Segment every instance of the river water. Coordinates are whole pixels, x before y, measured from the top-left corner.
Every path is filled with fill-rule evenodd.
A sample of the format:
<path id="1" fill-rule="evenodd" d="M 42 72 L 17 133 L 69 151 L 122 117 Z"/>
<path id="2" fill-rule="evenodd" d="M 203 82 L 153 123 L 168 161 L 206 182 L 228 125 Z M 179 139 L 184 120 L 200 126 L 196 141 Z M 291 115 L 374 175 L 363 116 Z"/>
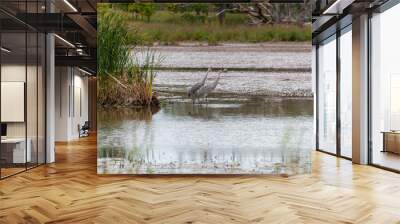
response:
<path id="1" fill-rule="evenodd" d="M 293 58 L 309 54 L 307 46 L 300 45 L 295 48 L 286 48 L 284 53 L 281 48 L 268 45 L 268 50 L 260 51 L 259 47 L 244 45 L 228 45 L 218 50 L 202 47 L 189 46 L 183 50 L 178 47 L 156 47 L 157 51 L 162 53 L 170 61 L 163 66 L 172 67 L 172 71 L 160 71 L 155 78 L 155 88 L 161 103 L 161 108 L 129 108 L 120 109 L 100 108 L 98 112 L 98 173 L 117 174 L 275 174 L 291 175 L 310 172 L 311 161 L 310 152 L 313 142 L 313 103 L 311 95 L 311 75 L 303 69 L 309 62 L 296 61 L 291 65 L 289 54 Z M 173 71 L 173 64 L 186 68 L 229 67 L 231 70 L 221 76 L 220 83 L 207 100 L 194 104 L 185 95 L 186 89 L 204 76 L 204 71 Z M 252 70 L 255 57 L 260 58 L 267 56 L 290 61 L 284 65 L 294 70 L 290 72 L 261 72 Z M 206 63 L 195 55 L 207 54 L 212 55 L 219 60 Z M 249 51 L 253 53 L 242 55 L 242 61 L 236 59 L 237 51 Z M 209 76 L 208 82 L 212 82 L 218 73 L 214 70 Z M 191 57 L 176 57 L 182 50 Z M 235 71 L 234 67 L 249 68 L 249 71 Z M 297 72 L 295 68 L 302 68 L 302 72 Z M 270 68 L 269 64 L 264 64 L 264 68 Z M 231 62 L 228 67 L 224 62 Z"/>

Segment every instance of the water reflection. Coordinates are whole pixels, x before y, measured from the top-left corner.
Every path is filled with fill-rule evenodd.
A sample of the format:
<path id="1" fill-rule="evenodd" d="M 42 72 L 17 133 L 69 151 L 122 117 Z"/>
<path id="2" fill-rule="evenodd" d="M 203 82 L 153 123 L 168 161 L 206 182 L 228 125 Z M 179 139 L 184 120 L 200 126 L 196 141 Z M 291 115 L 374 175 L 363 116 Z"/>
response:
<path id="1" fill-rule="evenodd" d="M 224 98 L 210 99 L 210 104 L 198 104 L 194 105 L 190 102 L 178 99 L 166 100 L 160 109 L 149 108 L 114 109 L 106 108 L 100 109 L 98 113 L 99 124 L 98 133 L 98 173 L 129 173 L 136 174 L 159 173 L 165 174 L 194 173 L 204 173 L 211 174 L 216 173 L 293 174 L 309 172 L 310 168 L 310 150 L 312 142 L 312 100 L 308 99 L 266 98 L 259 97 L 239 99 Z"/>
<path id="2" fill-rule="evenodd" d="M 221 98 L 219 95 L 218 98 L 208 100 L 208 105 L 204 102 L 193 104 L 189 102 L 184 103 L 179 99 L 169 99 L 171 105 L 166 106 L 164 109 L 172 115 L 170 116 L 186 116 L 209 119 L 213 116 L 218 118 L 218 115 L 231 116 L 247 116 L 270 117 L 295 116 L 312 116 L 312 101 L 308 98 L 264 98 L 262 97 L 246 98 L 241 99 L 228 97 L 229 98 Z"/>

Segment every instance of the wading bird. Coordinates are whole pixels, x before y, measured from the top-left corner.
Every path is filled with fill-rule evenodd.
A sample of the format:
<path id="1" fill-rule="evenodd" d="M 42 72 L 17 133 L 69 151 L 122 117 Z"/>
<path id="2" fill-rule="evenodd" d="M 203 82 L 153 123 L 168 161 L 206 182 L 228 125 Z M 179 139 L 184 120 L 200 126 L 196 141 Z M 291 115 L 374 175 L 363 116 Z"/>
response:
<path id="1" fill-rule="evenodd" d="M 195 103 L 196 96 L 196 92 L 202 87 L 204 86 L 206 80 L 208 75 L 211 70 L 211 68 L 208 68 L 207 72 L 203 79 L 199 82 L 194 84 L 193 86 L 189 88 L 187 93 L 188 97 L 192 99 L 193 103 Z"/>
<path id="2" fill-rule="evenodd" d="M 212 83 L 207 85 L 203 85 L 196 93 L 195 91 L 195 98 L 205 98 L 206 100 L 206 102 L 208 102 L 207 100 L 208 94 L 212 92 L 216 87 L 218 84 L 220 78 L 220 74 L 223 72 L 227 72 L 227 69 L 223 69 L 225 70 L 219 72 L 218 75 L 217 79 Z"/>

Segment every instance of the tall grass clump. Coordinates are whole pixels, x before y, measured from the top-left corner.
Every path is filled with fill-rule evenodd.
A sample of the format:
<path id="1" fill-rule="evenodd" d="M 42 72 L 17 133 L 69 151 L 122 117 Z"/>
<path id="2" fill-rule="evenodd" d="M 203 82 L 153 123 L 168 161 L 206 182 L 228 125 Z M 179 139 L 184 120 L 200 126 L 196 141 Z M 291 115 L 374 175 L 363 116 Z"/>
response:
<path id="1" fill-rule="evenodd" d="M 136 44 L 140 42 L 140 38 L 137 33 L 126 29 L 126 23 L 124 17 L 121 15 L 109 10 L 99 10 L 98 21 L 98 49 L 97 55 L 98 69 L 98 104 L 105 106 L 121 106 L 144 105 L 157 105 L 158 101 L 153 90 L 153 81 L 156 73 L 154 68 L 158 66 L 159 60 L 155 53 L 145 49 L 144 60 L 141 61 L 135 56 L 137 52 Z"/>
<path id="2" fill-rule="evenodd" d="M 156 73 L 155 68 L 160 66 L 160 62 L 162 61 L 162 57 L 154 52 L 147 48 L 148 49 L 143 49 L 135 53 L 135 58 L 133 66 L 131 66 L 131 69 L 128 73 L 129 80 L 130 84 L 134 87 L 130 92 L 132 99 L 137 100 L 136 104 L 144 105 L 159 104 L 154 94 L 153 88 L 153 84 Z"/>

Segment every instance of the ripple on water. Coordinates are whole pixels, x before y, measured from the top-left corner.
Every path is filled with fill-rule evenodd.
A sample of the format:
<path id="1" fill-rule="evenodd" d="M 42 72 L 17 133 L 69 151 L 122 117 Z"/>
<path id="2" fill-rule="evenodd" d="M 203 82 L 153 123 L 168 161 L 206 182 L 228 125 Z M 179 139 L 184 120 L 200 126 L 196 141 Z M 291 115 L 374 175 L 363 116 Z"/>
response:
<path id="1" fill-rule="evenodd" d="M 312 100 L 266 99 L 262 101 L 254 101 L 249 99 L 246 103 L 236 103 L 212 102 L 208 105 L 194 105 L 187 102 L 173 101 L 162 106 L 161 110 L 154 114 L 146 109 L 100 110 L 98 135 L 99 147 L 99 161 L 98 169 L 99 173 L 132 173 L 136 174 L 153 173 L 212 173 L 293 174 L 309 172 L 311 163 L 310 152 L 312 145 Z"/>

